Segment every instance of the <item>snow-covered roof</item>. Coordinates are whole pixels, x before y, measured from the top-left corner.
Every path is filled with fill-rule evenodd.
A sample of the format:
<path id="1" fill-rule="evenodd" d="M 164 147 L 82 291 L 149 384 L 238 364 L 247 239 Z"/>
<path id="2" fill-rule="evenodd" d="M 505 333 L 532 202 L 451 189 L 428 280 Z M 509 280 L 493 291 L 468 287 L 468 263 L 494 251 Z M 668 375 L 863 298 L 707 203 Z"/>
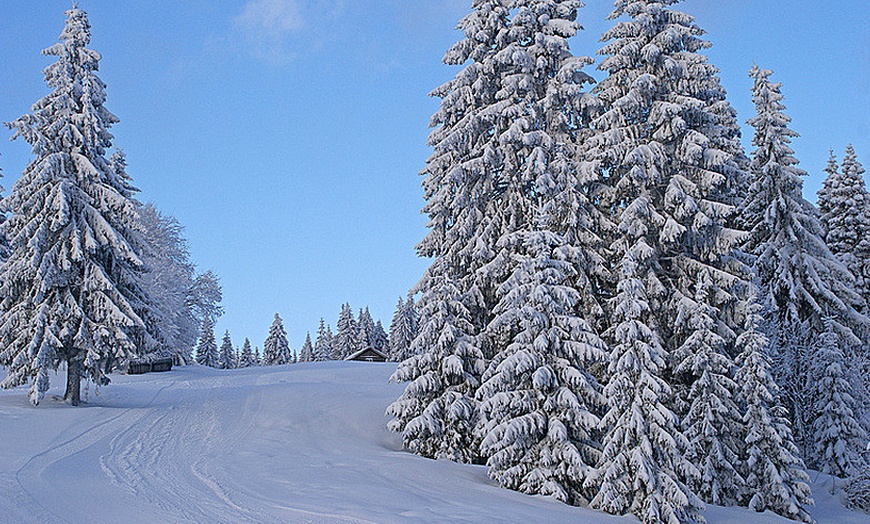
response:
<path id="1" fill-rule="evenodd" d="M 369 352 L 373 353 L 380 357 L 384 358 L 386 361 L 387 356 L 383 353 L 373 348 L 369 347 L 364 349 L 363 349 L 352 354 L 346 357 L 345 360 L 353 360 L 366 353 Z"/>

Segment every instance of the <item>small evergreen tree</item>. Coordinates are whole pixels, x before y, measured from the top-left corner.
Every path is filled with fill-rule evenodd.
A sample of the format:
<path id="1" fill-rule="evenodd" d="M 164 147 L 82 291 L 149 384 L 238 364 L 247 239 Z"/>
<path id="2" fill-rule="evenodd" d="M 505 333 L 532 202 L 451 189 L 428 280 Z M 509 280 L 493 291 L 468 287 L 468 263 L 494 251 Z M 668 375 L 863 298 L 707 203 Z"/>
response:
<path id="1" fill-rule="evenodd" d="M 263 356 L 263 366 L 280 365 L 293 363 L 293 354 L 288 343 L 282 320 L 277 312 L 270 327 L 268 336 L 264 343 Z"/>
<path id="2" fill-rule="evenodd" d="M 370 341 L 372 348 L 382 353 L 386 354 L 388 353 L 389 343 L 388 337 L 380 320 L 376 320 Z"/>
<path id="3" fill-rule="evenodd" d="M 226 331 L 220 347 L 219 360 L 219 369 L 232 369 L 236 368 L 236 360 L 235 351 L 230 336 L 229 331 Z"/>
<path id="4" fill-rule="evenodd" d="M 408 303 L 404 302 L 400 296 L 390 326 L 389 343 L 390 347 L 389 354 L 389 360 L 399 362 L 411 356 L 410 350 L 413 340 L 416 335 L 414 323 L 416 319 L 414 317 L 416 310 L 412 297 L 408 297 Z"/>
<path id="5" fill-rule="evenodd" d="M 321 318 L 318 330 L 318 334 L 314 345 L 313 358 L 314 361 L 325 361 L 331 359 L 332 351 L 332 337 L 328 327 L 325 323 L 323 318 Z"/>
<path id="6" fill-rule="evenodd" d="M 331 348 L 331 360 L 342 360 L 351 354 L 355 352 L 358 346 L 357 322 L 354 318 L 352 310 L 349 304 L 342 304 L 341 311 L 337 323 L 337 331 L 332 341 Z"/>
<path id="7" fill-rule="evenodd" d="M 244 368 L 251 367 L 256 365 L 255 356 L 252 350 L 250 342 L 248 338 L 246 338 L 242 347 L 239 358 L 239 367 Z"/>
<path id="8" fill-rule="evenodd" d="M 408 382 L 403 394 L 387 408 L 387 414 L 395 417 L 387 424 L 390 430 L 402 433 L 404 444 L 410 451 L 429 458 L 446 458 L 460 462 L 474 462 L 478 456 L 478 443 L 474 434 L 478 413 L 474 394 L 479 385 L 478 378 L 484 371 L 483 355 L 470 334 L 469 312 L 464 305 L 456 285 L 438 271 L 432 271 L 426 278 L 431 280 L 427 282 L 420 303 L 424 323 L 411 351 L 416 355 L 400 363 L 390 380 L 394 382 Z"/>
<path id="9" fill-rule="evenodd" d="M 298 361 L 301 362 L 310 362 L 314 360 L 314 351 L 310 337 L 310 333 L 306 333 L 306 338 L 300 351 Z"/>
<path id="10" fill-rule="evenodd" d="M 814 401 L 812 412 L 816 415 L 812 428 L 814 448 L 812 465 L 822 472 L 836 477 L 845 478 L 870 468 L 870 464 L 865 463 L 861 455 L 867 442 L 867 434 L 856 419 L 855 414 L 858 410 L 846 372 L 846 358 L 840 346 L 841 342 L 832 319 L 826 317 L 825 322 L 826 329 L 821 337 L 817 354 L 809 367 L 809 382 L 813 391 L 812 397 Z"/>
<path id="11" fill-rule="evenodd" d="M 254 351 L 254 365 L 257 366 L 261 366 L 264 364 L 263 363 L 260 352 L 259 347 L 257 346 Z"/>
<path id="12" fill-rule="evenodd" d="M 214 326 L 209 320 L 205 320 L 202 325 L 201 332 L 196 351 L 196 362 L 201 365 L 215 368 L 219 367 L 220 363 L 219 354 L 213 330 Z"/>
<path id="13" fill-rule="evenodd" d="M 514 241 L 521 243 L 526 252 L 511 276 L 500 288 L 502 298 L 497 308 L 493 327 L 516 333 L 510 345 L 499 353 L 484 375 L 485 380 L 478 392 L 483 422 L 480 433 L 482 454 L 488 457 L 489 475 L 503 486 L 528 493 L 547 495 L 570 504 L 588 504 L 590 490 L 584 484 L 593 472 L 599 458 L 597 443 L 600 409 L 605 404 L 598 383 L 588 370 L 607 358 L 603 343 L 588 323 L 573 312 L 581 297 L 576 290 L 568 286 L 576 272 L 573 263 L 581 257 L 558 236 L 546 230 L 517 234 Z"/>
<path id="14" fill-rule="evenodd" d="M 759 312 L 761 308 L 752 295 L 745 319 L 744 329 L 736 341 L 735 347 L 740 353 L 736 361 L 738 368 L 734 379 L 740 386 L 737 396 L 738 402 L 744 407 L 745 441 L 744 461 L 741 467 L 745 481 L 744 498 L 743 503 L 758 512 L 769 510 L 790 519 L 806 522 L 813 522 L 806 508 L 813 504 L 807 475 L 793 440 L 786 409 L 778 402 L 778 388 L 773 378 L 767 353 L 770 341 L 760 328 L 762 317 Z"/>

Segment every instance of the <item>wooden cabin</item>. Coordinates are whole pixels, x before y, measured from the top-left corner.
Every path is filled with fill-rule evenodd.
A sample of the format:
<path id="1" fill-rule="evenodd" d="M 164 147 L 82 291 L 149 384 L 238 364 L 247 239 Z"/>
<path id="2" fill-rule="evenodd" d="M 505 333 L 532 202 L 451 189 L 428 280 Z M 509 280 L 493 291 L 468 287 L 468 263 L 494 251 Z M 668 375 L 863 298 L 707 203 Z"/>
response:
<path id="1" fill-rule="evenodd" d="M 386 362 L 388 356 L 373 348 L 370 347 L 359 351 L 345 358 L 345 360 L 350 361 L 377 362 Z"/>
<path id="2" fill-rule="evenodd" d="M 150 373 L 148 372 L 162 372 L 171 371 L 173 363 L 172 358 L 140 359 L 134 360 L 129 363 L 127 369 L 127 375 Z"/>

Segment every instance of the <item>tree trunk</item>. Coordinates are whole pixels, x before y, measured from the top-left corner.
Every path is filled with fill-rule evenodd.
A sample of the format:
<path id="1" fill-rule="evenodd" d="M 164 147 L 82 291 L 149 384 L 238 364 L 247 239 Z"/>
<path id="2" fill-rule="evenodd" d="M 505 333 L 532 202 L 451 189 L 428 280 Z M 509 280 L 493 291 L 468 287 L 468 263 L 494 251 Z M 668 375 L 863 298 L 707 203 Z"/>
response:
<path id="1" fill-rule="evenodd" d="M 81 384 L 80 361 L 73 359 L 69 359 L 67 362 L 67 385 L 66 392 L 64 396 L 64 400 L 69 401 L 72 406 L 78 406 L 80 403 L 80 382 Z"/>

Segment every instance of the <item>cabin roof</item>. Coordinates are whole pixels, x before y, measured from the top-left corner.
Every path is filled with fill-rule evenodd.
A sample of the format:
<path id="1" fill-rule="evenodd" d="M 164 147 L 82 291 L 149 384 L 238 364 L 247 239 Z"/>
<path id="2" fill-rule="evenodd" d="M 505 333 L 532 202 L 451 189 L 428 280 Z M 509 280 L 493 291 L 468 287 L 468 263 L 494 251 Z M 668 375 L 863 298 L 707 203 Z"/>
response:
<path id="1" fill-rule="evenodd" d="M 345 360 L 354 360 L 359 357 L 367 353 L 371 353 L 386 360 L 387 356 L 383 353 L 373 348 L 369 347 L 358 351 L 352 354 L 345 358 Z"/>

